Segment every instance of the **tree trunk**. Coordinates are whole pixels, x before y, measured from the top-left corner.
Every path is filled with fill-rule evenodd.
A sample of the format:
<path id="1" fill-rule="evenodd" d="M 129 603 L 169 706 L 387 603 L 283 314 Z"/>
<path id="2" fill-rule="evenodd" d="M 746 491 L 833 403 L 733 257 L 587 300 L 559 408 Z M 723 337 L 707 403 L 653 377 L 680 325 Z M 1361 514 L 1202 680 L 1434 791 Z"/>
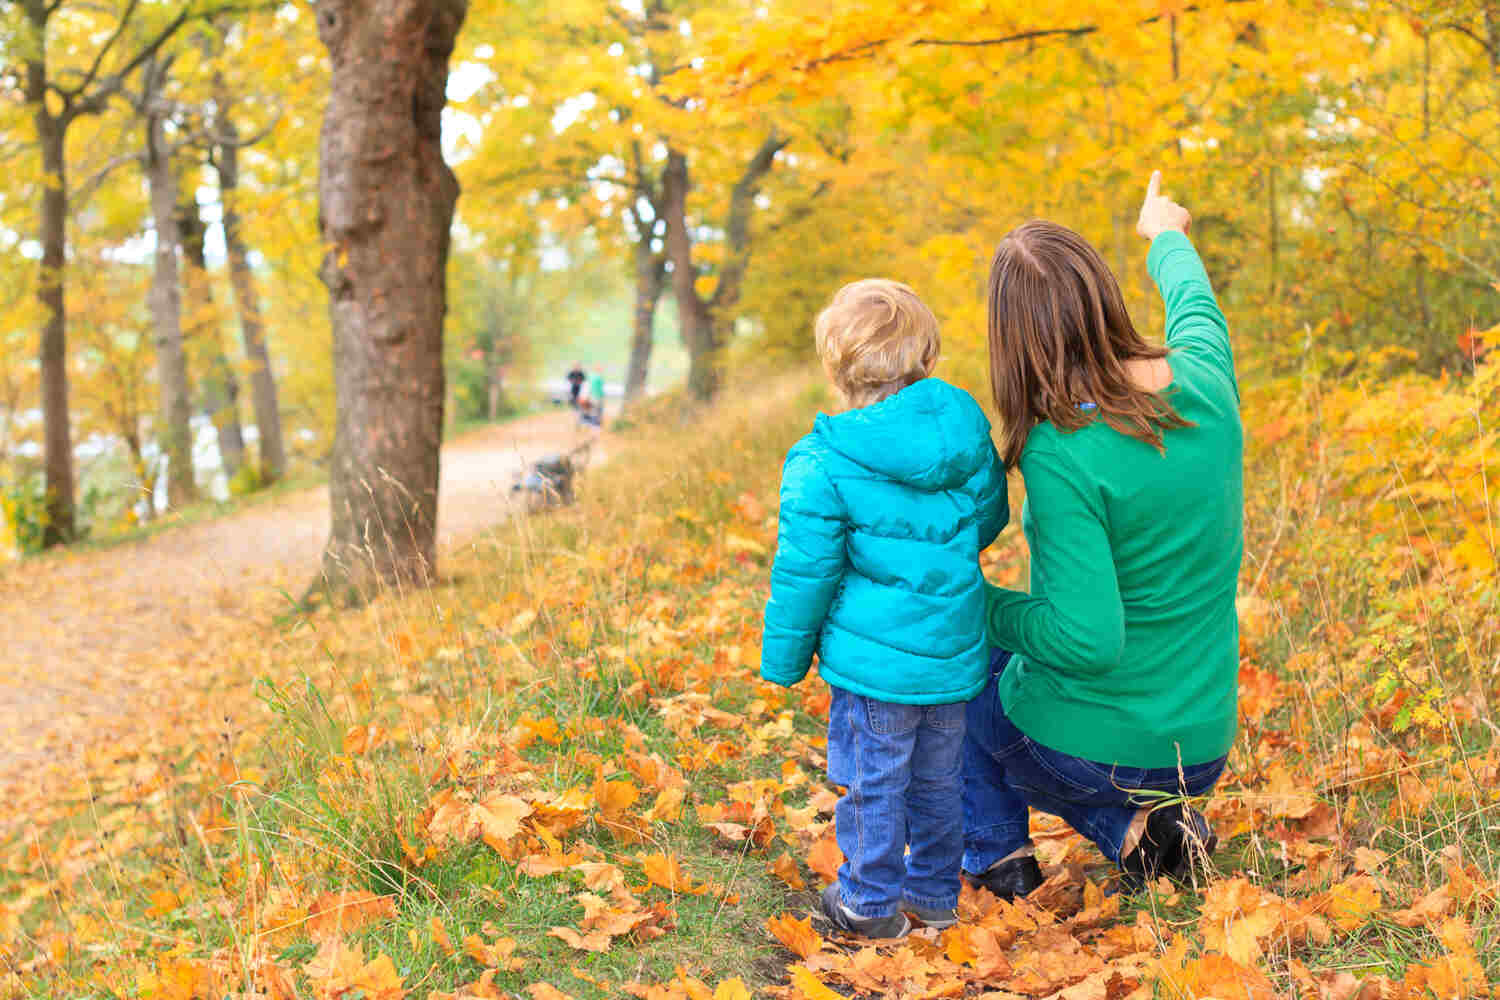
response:
<path id="1" fill-rule="evenodd" d="M 232 366 L 225 352 L 221 327 L 214 305 L 205 252 L 206 229 L 195 198 L 185 195 L 178 207 L 178 227 L 183 249 L 186 314 L 185 335 L 193 361 L 204 362 L 200 382 L 202 407 L 214 424 L 223 470 L 231 480 L 243 465 L 245 448 L 238 409 L 239 385 Z"/>
<path id="2" fill-rule="evenodd" d="M 46 110 L 44 100 L 39 97 L 34 118 L 43 158 L 40 240 L 42 245 L 41 271 L 37 294 L 44 316 L 39 355 L 44 424 L 45 522 L 42 543 L 46 547 L 73 542 L 76 536 L 74 463 L 71 439 L 68 374 L 66 364 L 65 293 L 67 189 L 65 154 L 67 119 L 54 116 Z M 31 71 L 36 76 L 38 64 L 32 64 Z"/>
<path id="3" fill-rule="evenodd" d="M 150 105 L 145 111 L 146 157 L 145 163 L 156 239 L 153 279 L 150 301 L 154 327 L 162 412 L 162 429 L 158 436 L 168 463 L 168 507 L 180 506 L 198 497 L 193 467 L 193 436 L 191 426 L 191 398 L 181 326 L 181 295 L 177 255 L 179 240 L 176 215 L 177 202 L 176 185 L 163 129 L 163 116 Z"/>
<path id="4" fill-rule="evenodd" d="M 648 376 L 650 359 L 654 344 L 654 320 L 665 282 L 664 258 L 651 250 L 651 234 L 648 226 L 636 244 L 636 282 L 631 349 L 623 404 L 628 405 L 644 395 Z"/>
<path id="5" fill-rule="evenodd" d="M 222 226 L 232 287 L 239 314 L 244 352 L 248 365 L 260 460 L 260 479 L 264 485 L 279 480 L 285 473 L 286 459 L 275 378 L 272 370 L 246 244 L 243 237 L 238 209 L 238 135 L 230 121 L 221 114 L 219 121 L 219 137 L 223 140 L 215 160 L 219 180 L 222 206 Z"/>
<path id="6" fill-rule="evenodd" d="M 672 264 L 672 288 L 677 304 L 680 330 L 691 361 L 687 383 L 690 394 L 700 400 L 709 400 L 716 394 L 722 379 L 719 344 L 716 338 L 712 310 L 696 290 L 696 270 L 692 258 L 692 240 L 686 225 L 686 197 L 688 186 L 688 171 L 686 157 L 670 149 L 662 183 L 663 218 L 666 224 L 666 252 Z"/>
<path id="7" fill-rule="evenodd" d="M 326 251 L 321 275 L 329 290 L 334 347 L 337 424 L 330 479 L 332 527 L 322 563 L 325 585 L 340 598 L 365 597 L 378 583 L 423 584 L 433 580 L 444 397 L 443 320 L 446 307 L 445 269 L 458 184 L 442 157 L 441 126 L 449 57 L 466 9 L 463 0 L 321 0 L 316 9 L 319 33 L 332 58 L 331 92 L 320 138 L 320 232 Z"/>

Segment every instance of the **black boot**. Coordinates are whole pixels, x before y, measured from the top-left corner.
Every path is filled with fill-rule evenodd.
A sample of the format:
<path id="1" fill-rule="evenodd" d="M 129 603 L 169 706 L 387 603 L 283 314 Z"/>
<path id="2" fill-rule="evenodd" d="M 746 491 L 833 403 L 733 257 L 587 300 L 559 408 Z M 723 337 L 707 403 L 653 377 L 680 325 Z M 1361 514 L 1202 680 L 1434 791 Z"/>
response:
<path id="1" fill-rule="evenodd" d="M 984 888 L 999 898 L 1008 902 L 1027 895 L 1041 885 L 1045 880 L 1034 856 L 1027 855 L 998 862 L 982 873 L 977 874 L 965 872 L 964 875 L 975 888 Z"/>
<path id="2" fill-rule="evenodd" d="M 1195 809 L 1179 803 L 1153 810 L 1148 816 L 1145 829 L 1137 848 L 1120 860 L 1120 867 L 1127 877 L 1127 884 L 1138 887 L 1163 875 L 1182 880 L 1190 873 L 1195 855 L 1201 851 L 1204 858 L 1211 856 L 1217 846 L 1217 837 L 1205 817 Z"/>

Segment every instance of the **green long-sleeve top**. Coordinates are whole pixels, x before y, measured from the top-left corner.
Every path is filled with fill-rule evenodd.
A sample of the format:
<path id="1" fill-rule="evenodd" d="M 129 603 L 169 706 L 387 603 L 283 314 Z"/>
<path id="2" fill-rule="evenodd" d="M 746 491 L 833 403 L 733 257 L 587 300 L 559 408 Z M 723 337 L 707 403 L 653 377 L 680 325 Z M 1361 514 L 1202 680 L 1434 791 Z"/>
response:
<path id="1" fill-rule="evenodd" d="M 1048 747 L 1106 765 L 1147 768 L 1206 763 L 1228 752 L 1237 726 L 1238 635 L 1235 598 L 1242 553 L 1242 431 L 1232 352 L 1226 323 L 1197 252 L 1184 234 L 1169 231 L 1154 238 L 1147 266 L 1164 299 L 1172 383 L 1163 392 L 1190 427 L 1164 430 L 1164 452 L 1115 430 L 1102 420 L 1069 434 L 1044 421 L 1030 433 L 1020 463 L 1027 495 L 1022 521 L 1031 554 L 1030 593 L 988 587 L 986 613 L 989 640 L 1015 654 L 998 687 L 1005 712 L 1026 735 Z"/>

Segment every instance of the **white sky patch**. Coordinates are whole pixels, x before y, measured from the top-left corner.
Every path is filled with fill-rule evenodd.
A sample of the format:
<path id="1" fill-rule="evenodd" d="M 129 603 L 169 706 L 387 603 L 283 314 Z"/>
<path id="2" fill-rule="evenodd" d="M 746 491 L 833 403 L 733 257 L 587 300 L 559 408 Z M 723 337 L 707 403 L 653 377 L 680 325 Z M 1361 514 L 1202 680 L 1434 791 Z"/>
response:
<path id="1" fill-rule="evenodd" d="M 445 160 L 451 164 L 461 163 L 471 157 L 482 141 L 483 135 L 483 128 L 478 118 L 472 114 L 446 106 L 442 113 L 442 147 Z"/>
<path id="2" fill-rule="evenodd" d="M 456 102 L 465 102 L 486 85 L 495 80 L 496 76 L 490 68 L 480 63 L 472 62 L 464 62 L 453 68 L 449 74 L 446 91 L 448 101 Z"/>
<path id="3" fill-rule="evenodd" d="M 620 6 L 628 13 L 635 17 L 639 18 L 644 16 L 644 7 L 640 0 L 621 0 Z"/>
<path id="4" fill-rule="evenodd" d="M 586 112 L 593 109 L 598 103 L 597 96 L 590 91 L 567 99 L 560 104 L 552 119 L 552 126 L 555 133 L 562 133 L 573 124 Z"/>

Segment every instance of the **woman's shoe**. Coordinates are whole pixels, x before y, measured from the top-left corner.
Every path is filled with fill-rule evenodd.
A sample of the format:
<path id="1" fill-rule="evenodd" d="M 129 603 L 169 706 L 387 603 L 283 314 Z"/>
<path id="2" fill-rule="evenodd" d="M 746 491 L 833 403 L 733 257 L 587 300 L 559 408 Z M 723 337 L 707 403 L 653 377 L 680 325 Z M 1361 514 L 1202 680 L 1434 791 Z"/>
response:
<path id="1" fill-rule="evenodd" d="M 837 881 L 825 888 L 820 900 L 821 911 L 834 927 L 847 934 L 874 939 L 904 938 L 911 930 L 911 923 L 903 913 L 899 912 L 891 916 L 880 918 L 868 918 L 859 916 L 842 904 Z"/>
<path id="2" fill-rule="evenodd" d="M 976 874 L 965 872 L 964 875 L 975 888 L 984 888 L 999 898 L 1008 902 L 1027 895 L 1046 881 L 1034 856 L 1027 855 L 998 862 L 982 873 Z"/>
<path id="3" fill-rule="evenodd" d="M 1120 860 L 1120 868 L 1132 883 L 1143 884 L 1162 876 L 1183 879 L 1191 872 L 1194 856 L 1201 852 L 1202 857 L 1212 856 L 1219 840 L 1205 817 L 1198 810 L 1179 804 L 1153 810 L 1148 816 L 1144 832 L 1135 850 Z"/>

